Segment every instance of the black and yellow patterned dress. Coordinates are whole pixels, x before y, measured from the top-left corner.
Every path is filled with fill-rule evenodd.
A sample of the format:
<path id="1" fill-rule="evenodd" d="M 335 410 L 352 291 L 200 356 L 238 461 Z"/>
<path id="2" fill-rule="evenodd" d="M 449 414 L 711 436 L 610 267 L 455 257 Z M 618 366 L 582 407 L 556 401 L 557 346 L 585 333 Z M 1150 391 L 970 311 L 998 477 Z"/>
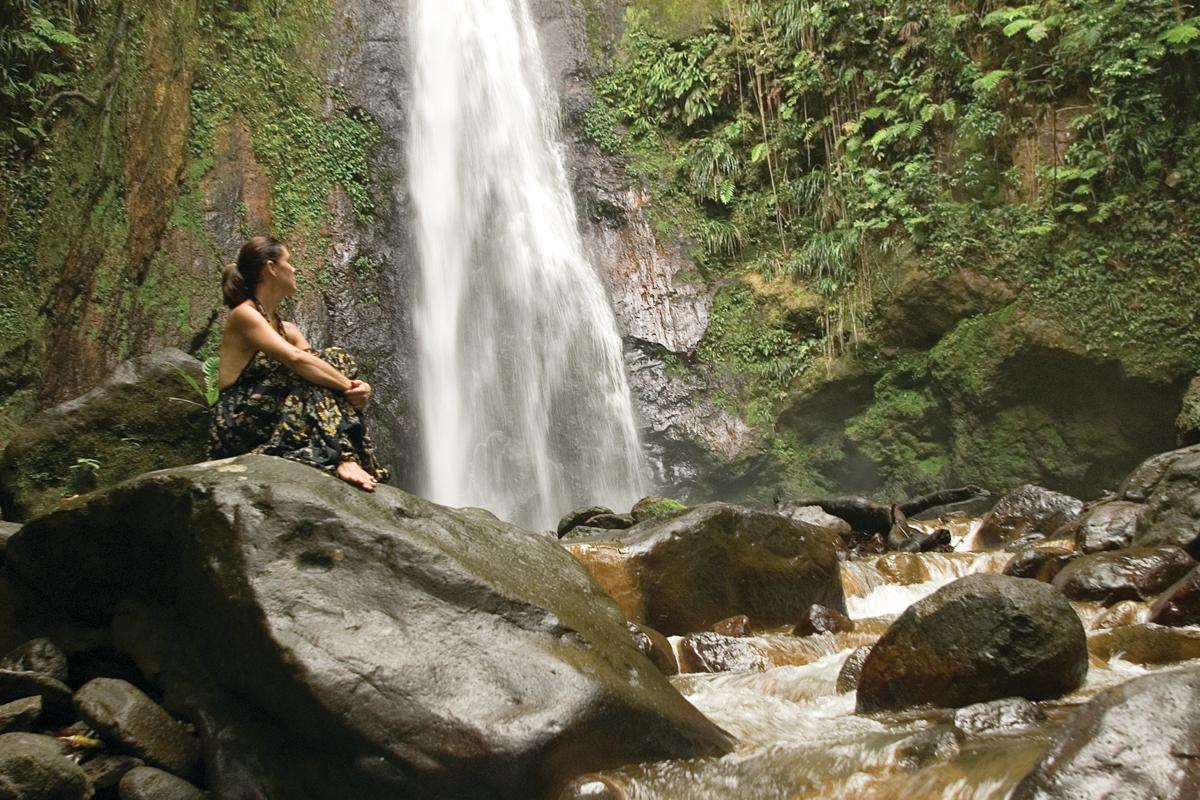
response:
<path id="1" fill-rule="evenodd" d="M 354 461 L 381 482 L 388 480 L 389 470 L 379 464 L 361 416 L 341 393 L 306 380 L 260 351 L 254 355 L 233 384 L 222 390 L 212 412 L 210 431 L 209 458 L 216 459 L 252 453 L 276 456 L 308 464 L 333 473 L 342 461 Z M 310 350 L 352 380 L 357 376 L 357 366 L 346 352 L 335 346 L 318 351 Z"/>

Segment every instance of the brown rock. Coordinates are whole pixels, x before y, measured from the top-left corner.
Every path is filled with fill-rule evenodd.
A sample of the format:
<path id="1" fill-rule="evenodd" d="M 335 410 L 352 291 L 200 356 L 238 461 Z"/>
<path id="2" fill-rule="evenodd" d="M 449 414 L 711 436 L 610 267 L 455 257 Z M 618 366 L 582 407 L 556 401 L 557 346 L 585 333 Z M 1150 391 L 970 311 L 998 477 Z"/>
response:
<path id="1" fill-rule="evenodd" d="M 639 650 L 648 657 L 655 666 L 665 675 L 675 675 L 680 671 L 678 662 L 670 642 L 660 633 L 649 627 L 632 622 L 627 622 L 629 629 Z"/>
<path id="2" fill-rule="evenodd" d="M 1054 579 L 1053 585 L 1072 600 L 1094 600 L 1109 605 L 1121 600 L 1143 600 L 1156 596 L 1196 566 L 1194 560 L 1184 551 L 1175 547 L 1152 548 L 1131 548 L 1082 556 L 1068 563 Z"/>
<path id="3" fill-rule="evenodd" d="M 1088 646 L 1091 654 L 1104 660 L 1120 655 L 1122 659 L 1139 664 L 1159 664 L 1172 663 L 1200 658 L 1200 630 L 1192 628 L 1177 628 L 1143 623 L 1123 626 L 1096 633 L 1089 637 Z"/>
<path id="4" fill-rule="evenodd" d="M 1137 503 L 1122 501 L 1115 501 L 1098 504 L 1087 509 L 1078 517 L 1060 529 L 1058 536 L 1065 536 L 1073 539 L 1078 550 L 1086 554 L 1120 549 L 1129 546 L 1136 531 L 1138 516 L 1142 506 Z"/>
<path id="5" fill-rule="evenodd" d="M 1062 568 L 1079 555 L 1069 549 L 1032 546 L 1019 550 L 1006 564 L 1003 574 L 1014 577 L 1033 579 L 1050 583 Z"/>
<path id="6" fill-rule="evenodd" d="M 1039 533 L 1049 537 L 1059 528 L 1075 518 L 1083 509 L 1082 502 L 1072 497 L 1034 485 L 1025 485 L 1004 496 L 984 519 L 978 534 L 978 542 L 990 547 L 1001 546 L 1032 533 Z"/>
<path id="7" fill-rule="evenodd" d="M 991 574 L 977 574 L 961 578 L 909 607 L 878 641 L 866 659 L 858 685 L 857 706 L 859 711 L 893 710 L 923 704 L 956 707 L 1013 696 L 1036 700 L 1059 697 L 1081 686 L 1088 670 L 1087 643 L 1082 624 L 1063 595 L 1041 582 Z"/>
<path id="8" fill-rule="evenodd" d="M 792 634 L 801 637 L 817 634 L 848 632 L 855 630 L 855 624 L 849 617 L 831 609 L 818 605 L 813 605 L 793 628 Z"/>
<path id="9" fill-rule="evenodd" d="M 193 778 L 199 775 L 201 753 L 198 740 L 191 732 L 132 684 L 119 679 L 97 678 L 82 686 L 76 694 L 75 701 L 80 717 L 95 729 L 105 741 L 127 753 L 182 777 Z"/>
<path id="10" fill-rule="evenodd" d="M 845 607 L 834 535 L 775 514 L 716 503 L 694 508 L 680 515 L 645 522 L 630 530 L 615 532 L 608 541 L 571 542 L 564 544 L 620 606 L 627 619 L 645 623 L 669 636 L 711 629 L 714 624 L 735 614 L 745 614 L 756 629 L 792 624 L 815 602 L 842 612 Z"/>
<path id="11" fill-rule="evenodd" d="M 1193 569 L 1178 581 L 1166 589 L 1154 602 L 1150 611 L 1150 622 L 1168 626 L 1194 625 L 1200 623 L 1200 566 Z"/>
<path id="12" fill-rule="evenodd" d="M 744 637 L 754 635 L 754 631 L 749 618 L 745 615 L 736 615 L 713 624 L 712 631 L 723 636 L 736 637 Z"/>

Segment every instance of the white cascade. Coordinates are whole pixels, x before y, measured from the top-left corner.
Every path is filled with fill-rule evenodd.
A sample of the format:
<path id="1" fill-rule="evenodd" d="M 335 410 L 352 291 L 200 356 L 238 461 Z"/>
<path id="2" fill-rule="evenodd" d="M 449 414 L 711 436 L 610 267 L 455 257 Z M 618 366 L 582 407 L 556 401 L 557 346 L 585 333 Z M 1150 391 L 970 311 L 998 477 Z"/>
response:
<path id="1" fill-rule="evenodd" d="M 527 0 L 413 0 L 411 15 L 412 89 L 409 169 L 421 279 L 415 310 L 425 493 L 436 502 L 485 507 L 503 518 L 531 527 L 549 527 L 570 508 L 595 502 L 623 511 L 645 491 L 645 474 L 615 320 L 600 280 L 584 255 L 558 134 L 557 99 L 549 89 Z"/>

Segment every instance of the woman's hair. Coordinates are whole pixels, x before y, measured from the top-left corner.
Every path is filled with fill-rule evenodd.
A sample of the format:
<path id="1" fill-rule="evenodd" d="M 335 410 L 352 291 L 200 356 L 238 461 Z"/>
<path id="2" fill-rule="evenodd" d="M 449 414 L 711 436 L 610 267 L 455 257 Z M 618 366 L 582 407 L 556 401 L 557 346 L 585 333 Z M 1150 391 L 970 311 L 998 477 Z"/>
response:
<path id="1" fill-rule="evenodd" d="M 280 241 L 268 236 L 257 236 L 247 241 L 241 248 L 236 262 L 225 267 L 223 275 L 222 286 L 224 304 L 231 309 L 248 299 L 253 299 L 255 290 L 261 278 L 262 271 L 268 262 L 280 260 L 284 246 Z"/>

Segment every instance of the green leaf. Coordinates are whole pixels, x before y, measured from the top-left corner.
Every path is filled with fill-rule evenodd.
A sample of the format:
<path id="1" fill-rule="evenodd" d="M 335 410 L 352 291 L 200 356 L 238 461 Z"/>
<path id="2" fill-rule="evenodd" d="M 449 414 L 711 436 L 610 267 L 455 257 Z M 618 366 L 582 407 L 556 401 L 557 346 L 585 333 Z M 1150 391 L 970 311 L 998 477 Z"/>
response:
<path id="1" fill-rule="evenodd" d="M 1175 25 L 1164 32 L 1158 37 L 1161 41 L 1174 45 L 1187 44 L 1195 40 L 1200 37 L 1200 29 L 1194 22 L 1190 21 Z"/>
<path id="2" fill-rule="evenodd" d="M 751 163 L 757 163 L 767 156 L 768 148 L 766 143 L 757 143 L 751 151 Z"/>
<path id="3" fill-rule="evenodd" d="M 718 195 L 719 199 L 723 204 L 728 205 L 732 202 L 734 196 L 735 188 L 731 181 L 725 181 L 720 186 Z"/>
<path id="4" fill-rule="evenodd" d="M 983 91 L 992 91 L 996 89 L 1000 82 L 1011 74 L 1010 70 L 999 69 L 992 70 L 974 81 L 973 85 L 976 90 Z"/>
<path id="5" fill-rule="evenodd" d="M 1039 23 L 1035 20 L 1026 17 L 1022 17 L 1011 22 L 1002 29 L 1002 33 L 1007 37 L 1011 38 L 1023 31 L 1033 27 Z"/>
<path id="6" fill-rule="evenodd" d="M 1029 39 L 1034 42 L 1039 42 L 1045 39 L 1049 34 L 1049 30 L 1046 24 L 1040 22 L 1027 29 L 1026 34 Z"/>

